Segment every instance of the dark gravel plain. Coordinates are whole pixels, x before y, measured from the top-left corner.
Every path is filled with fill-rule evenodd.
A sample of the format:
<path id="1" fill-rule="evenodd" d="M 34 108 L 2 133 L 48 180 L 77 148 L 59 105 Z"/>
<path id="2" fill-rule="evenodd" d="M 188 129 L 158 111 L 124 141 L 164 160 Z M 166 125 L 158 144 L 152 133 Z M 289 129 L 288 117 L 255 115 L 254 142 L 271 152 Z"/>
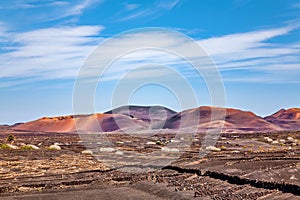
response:
<path id="1" fill-rule="evenodd" d="M 175 142 L 173 133 L 158 133 L 147 137 L 139 135 L 128 135 L 121 133 L 105 133 L 110 141 L 115 145 L 115 149 L 110 151 L 104 149 L 97 151 L 101 146 L 100 142 L 93 139 L 92 149 L 93 155 L 81 152 L 87 147 L 87 142 L 74 133 L 52 133 L 15 131 L 6 127 L 1 127 L 0 135 L 1 143 L 5 143 L 5 138 L 10 134 L 14 134 L 15 138 L 14 144 L 19 147 L 25 144 L 32 144 L 38 146 L 39 150 L 15 149 L 0 149 L 0 199 L 43 199 L 47 200 L 62 199 L 178 199 L 226 199 L 230 200 L 241 199 L 300 199 L 300 151 L 299 143 L 292 144 L 285 139 L 289 137 L 300 140 L 300 132 L 264 133 L 256 133 L 238 134 L 230 133 L 222 134 L 216 145 L 218 149 L 211 151 L 205 157 L 199 157 L 199 151 L 203 150 L 201 143 L 204 134 L 196 134 L 193 142 L 180 156 L 166 165 L 155 165 L 156 160 L 168 158 L 171 154 L 159 154 L 155 157 L 148 157 L 153 152 L 160 152 L 163 147 L 168 147 L 169 141 Z M 272 144 L 265 141 L 265 136 L 277 140 L 286 140 L 284 144 Z M 57 142 L 62 150 L 49 150 L 47 147 Z M 135 158 L 129 157 L 137 154 Z M 109 156 L 98 156 L 104 154 Z"/>

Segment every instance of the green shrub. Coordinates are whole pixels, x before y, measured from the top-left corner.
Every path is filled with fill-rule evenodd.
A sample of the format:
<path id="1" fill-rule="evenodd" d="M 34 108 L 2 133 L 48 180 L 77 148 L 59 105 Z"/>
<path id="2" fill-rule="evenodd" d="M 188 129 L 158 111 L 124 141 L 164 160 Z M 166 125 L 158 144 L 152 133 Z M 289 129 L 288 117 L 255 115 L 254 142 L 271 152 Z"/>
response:
<path id="1" fill-rule="evenodd" d="M 32 146 L 25 145 L 20 147 L 22 148 L 20 149 L 25 150 L 35 150 Z"/>
<path id="2" fill-rule="evenodd" d="M 159 145 L 164 145 L 164 143 L 160 141 L 156 141 L 156 144 Z"/>
<path id="3" fill-rule="evenodd" d="M 11 147 L 9 145 L 5 144 L 1 144 L 0 147 L 0 149 L 11 149 Z"/>

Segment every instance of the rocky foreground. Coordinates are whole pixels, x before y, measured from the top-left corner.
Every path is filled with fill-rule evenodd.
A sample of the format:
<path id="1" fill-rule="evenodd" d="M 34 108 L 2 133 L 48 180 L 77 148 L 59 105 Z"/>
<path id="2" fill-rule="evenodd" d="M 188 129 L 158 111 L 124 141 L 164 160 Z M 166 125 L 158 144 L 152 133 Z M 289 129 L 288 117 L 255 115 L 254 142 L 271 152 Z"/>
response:
<path id="1" fill-rule="evenodd" d="M 91 135 L 91 141 L 87 138 L 81 138 L 75 133 L 54 133 L 13 131 L 9 128 L 2 128 L 0 135 L 3 144 L 7 135 L 13 133 L 15 137 L 13 145 L 21 149 L 0 148 L 0 199 L 32 199 L 36 198 L 51 199 L 300 199 L 300 148 L 299 144 L 300 136 L 299 132 L 233 134 L 225 133 L 221 135 L 215 147 L 200 147 L 203 140 L 203 134 L 198 134 L 193 138 L 192 143 L 181 152 L 179 158 L 176 157 L 178 152 L 173 145 L 172 149 L 168 144 L 177 142 L 172 132 L 159 132 L 149 136 L 141 135 L 131 135 L 115 132 L 105 134 L 114 147 L 103 147 L 95 135 Z M 25 144 L 30 144 L 39 148 L 33 149 L 20 148 Z M 208 155 L 200 157 L 198 153 L 204 150 L 210 150 Z M 54 143 L 62 149 L 48 149 Z M 87 151 L 86 147 L 90 147 Z M 163 162 L 167 160 L 171 162 Z"/>

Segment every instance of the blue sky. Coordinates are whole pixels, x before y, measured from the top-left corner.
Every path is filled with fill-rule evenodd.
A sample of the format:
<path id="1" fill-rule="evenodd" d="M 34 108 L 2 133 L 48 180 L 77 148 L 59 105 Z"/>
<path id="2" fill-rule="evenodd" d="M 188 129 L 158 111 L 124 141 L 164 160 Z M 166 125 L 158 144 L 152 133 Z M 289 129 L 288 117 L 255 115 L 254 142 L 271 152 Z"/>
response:
<path id="1" fill-rule="evenodd" d="M 161 27 L 173 29 L 183 33 L 195 40 L 207 53 L 211 58 L 220 72 L 223 80 L 226 93 L 226 106 L 252 111 L 261 116 L 269 115 L 281 108 L 300 107 L 300 36 L 300 0 L 270 0 L 211 0 L 207 1 L 183 0 L 134 1 L 82 0 L 66 1 L 44 0 L 1 0 L 0 5 L 0 111 L 0 124 L 28 121 L 45 116 L 51 116 L 72 114 L 72 98 L 74 81 L 80 68 L 88 56 L 103 40 L 121 32 L 134 28 L 153 27 Z M 154 85 L 139 89 L 128 102 L 134 104 L 161 104 L 177 110 L 181 109 L 171 92 Z M 104 85 L 99 86 L 96 96 L 96 111 L 100 112 L 110 109 L 109 95 L 113 86 L 115 76 L 112 71 Z M 210 99 L 205 85 L 201 82 L 191 80 L 191 85 L 199 91 L 199 105 L 210 105 Z M 156 62 L 166 61 L 164 56 L 158 56 Z M 144 58 L 155 56 L 148 52 Z M 136 56 L 142 57 L 143 53 Z"/>

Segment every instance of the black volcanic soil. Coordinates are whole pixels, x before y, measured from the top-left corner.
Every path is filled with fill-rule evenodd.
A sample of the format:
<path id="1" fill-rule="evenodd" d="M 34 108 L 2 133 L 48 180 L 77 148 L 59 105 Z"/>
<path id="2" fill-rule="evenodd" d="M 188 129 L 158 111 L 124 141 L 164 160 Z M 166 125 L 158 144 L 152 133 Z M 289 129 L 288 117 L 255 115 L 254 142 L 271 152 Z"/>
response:
<path id="1" fill-rule="evenodd" d="M 222 150 L 211 151 L 204 157 L 198 157 L 204 134 L 197 134 L 191 146 L 177 159 L 166 166 L 137 164 L 134 159 L 123 159 L 128 156 L 125 152 L 119 161 L 115 158 L 97 157 L 99 153 L 106 154 L 111 152 L 97 152 L 93 155 L 81 153 L 85 148 L 86 142 L 75 133 L 51 133 L 14 131 L 6 127 L 2 127 L 0 134 L 1 143 L 5 143 L 7 135 L 13 133 L 16 138 L 14 144 L 21 147 L 21 143 L 38 145 L 39 150 L 22 150 L 0 149 L 0 199 L 7 199 L 123 199 L 234 199 L 299 199 L 300 191 L 300 153 L 299 143 L 293 144 L 286 140 L 289 137 L 300 140 L 300 132 L 226 134 L 222 134 L 216 146 Z M 135 152 L 141 159 L 149 154 L 168 146 L 169 140 L 175 142 L 174 133 L 159 132 L 152 135 L 130 135 L 122 133 L 105 133 L 118 151 L 129 152 Z M 283 144 L 272 144 L 267 142 L 264 137 L 268 137 L 274 140 L 285 140 Z M 54 143 L 59 143 L 61 150 L 48 150 L 47 147 Z M 93 147 L 102 145 L 96 140 Z M 142 168 L 141 173 L 136 173 L 138 168 Z M 160 155 L 159 159 L 167 159 Z M 129 172 L 131 167 L 135 173 Z M 152 157 L 146 157 L 151 161 Z"/>

